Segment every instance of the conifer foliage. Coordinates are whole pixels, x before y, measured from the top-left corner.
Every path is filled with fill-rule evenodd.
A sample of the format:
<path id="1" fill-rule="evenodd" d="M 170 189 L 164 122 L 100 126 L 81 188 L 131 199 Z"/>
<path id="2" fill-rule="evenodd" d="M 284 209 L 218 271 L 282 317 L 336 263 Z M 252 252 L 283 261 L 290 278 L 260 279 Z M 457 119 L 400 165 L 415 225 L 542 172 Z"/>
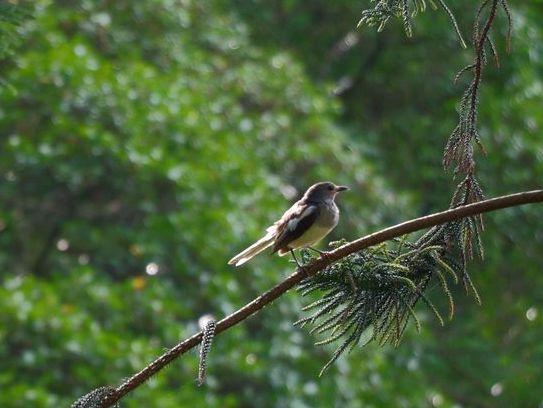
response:
<path id="1" fill-rule="evenodd" d="M 463 48 L 466 48 L 466 44 L 454 15 L 444 0 L 371 0 L 374 6 L 363 11 L 361 19 L 359 20 L 358 27 L 362 25 L 375 26 L 379 32 L 383 31 L 390 19 L 398 18 L 402 21 L 406 35 L 409 37 L 413 37 L 413 19 L 419 13 L 426 11 L 428 5 L 435 10 L 442 8 L 449 18 L 459 39 Z"/>
<path id="2" fill-rule="evenodd" d="M 444 320 L 437 308 L 423 293 L 431 281 L 437 280 L 449 305 L 448 317 L 452 319 L 454 312 L 454 301 L 448 285 L 462 283 L 467 293 L 471 293 L 479 304 L 481 299 L 467 269 L 467 263 L 475 254 L 483 258 L 481 234 L 484 228 L 482 217 L 478 215 L 435 227 L 414 242 L 405 239 L 384 244 L 353 254 L 303 282 L 299 287 L 302 296 L 318 296 L 303 309 L 312 313 L 297 322 L 299 326 L 311 325 L 311 332 L 328 336 L 315 344 L 322 346 L 339 340 L 339 345 L 321 374 L 343 353 L 360 343 L 365 344 L 374 341 L 381 345 L 388 343 L 398 346 L 410 319 L 420 331 L 420 323 L 414 310 L 416 304 L 421 300 L 443 326 Z M 455 83 L 463 73 L 472 72 L 473 78 L 462 96 L 459 107 L 459 122 L 447 141 L 442 162 L 446 169 L 453 167 L 455 177 L 462 177 L 451 198 L 450 209 L 484 200 L 484 194 L 475 174 L 474 144 L 484 151 L 477 128 L 479 94 L 483 71 L 491 55 L 499 66 L 497 47 L 489 35 L 499 8 L 504 11 L 509 28 L 505 41 L 509 49 L 511 29 L 511 14 L 506 0 L 482 0 L 476 12 L 473 33 L 474 62 L 460 70 L 455 79 Z M 412 18 L 420 11 L 424 11 L 428 3 L 436 8 L 434 1 L 416 0 L 373 0 L 374 8 L 363 11 L 359 25 L 377 26 L 379 31 L 383 30 L 387 22 L 394 17 L 402 20 L 407 37 L 412 35 Z M 436 1 L 448 15 L 462 44 L 464 41 L 452 12 L 442 0 Z"/>

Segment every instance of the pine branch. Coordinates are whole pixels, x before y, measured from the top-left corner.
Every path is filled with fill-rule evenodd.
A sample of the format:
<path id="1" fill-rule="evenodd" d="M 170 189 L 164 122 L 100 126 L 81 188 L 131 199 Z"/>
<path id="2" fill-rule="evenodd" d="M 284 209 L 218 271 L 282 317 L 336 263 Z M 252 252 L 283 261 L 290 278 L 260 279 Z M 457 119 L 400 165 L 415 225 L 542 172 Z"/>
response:
<path id="1" fill-rule="evenodd" d="M 489 33 L 495 22 L 497 12 L 500 7 L 505 11 L 509 26 L 506 38 L 506 48 L 509 49 L 511 30 L 511 17 L 508 6 L 507 0 L 482 0 L 476 14 L 473 31 L 473 44 L 475 52 L 474 61 L 460 70 L 453 79 L 455 84 L 462 75 L 468 72 L 473 72 L 473 77 L 466 89 L 460 103 L 458 124 L 450 136 L 444 149 L 443 164 L 446 169 L 454 166 L 454 173 L 475 180 L 475 161 L 473 149 L 474 142 L 484 154 L 484 148 L 479 137 L 478 128 L 478 111 L 480 90 L 485 66 L 488 61 L 487 55 L 489 51 L 499 68 L 499 58 L 497 49 Z M 482 13 L 486 8 L 490 8 L 482 30 L 480 30 L 480 21 Z"/>
<path id="2" fill-rule="evenodd" d="M 467 218 L 475 218 L 486 212 L 533 203 L 543 202 L 543 189 L 508 195 L 454 208 L 401 223 L 343 245 L 332 251 L 325 257 L 314 260 L 302 269 L 297 269 L 294 273 L 271 289 L 267 291 L 235 312 L 219 321 L 216 326 L 215 334 L 219 334 L 253 315 L 305 279 L 314 275 L 342 259 L 352 254 L 413 232 Z M 99 405 L 91 406 L 104 408 L 113 406 L 127 394 L 142 384 L 176 358 L 198 345 L 202 340 L 203 334 L 201 331 L 181 342 L 114 389 L 108 388 L 108 392 Z M 398 325 L 396 343 L 401 335 L 401 328 L 402 316 L 396 316 L 396 324 Z M 422 282 L 421 287 L 417 289 L 422 294 L 428 282 Z M 426 235 L 418 241 L 425 239 Z"/>
<path id="3" fill-rule="evenodd" d="M 200 327 L 203 333 L 202 338 L 199 356 L 200 357 L 197 382 L 199 387 L 204 384 L 207 374 L 207 358 L 209 353 L 211 349 L 212 342 L 215 334 L 216 324 L 215 320 L 209 316 L 204 316 L 207 318 L 201 323 Z"/>
<path id="4" fill-rule="evenodd" d="M 447 5 L 444 0 L 436 0 L 437 4 L 432 0 L 371 0 L 373 7 L 362 11 L 361 17 L 358 23 L 357 28 L 364 24 L 370 27 L 376 26 L 378 32 L 383 31 L 386 25 L 391 18 L 396 18 L 402 21 L 406 36 L 410 38 L 413 36 L 413 18 L 420 12 L 424 12 L 427 7 L 427 1 L 433 9 L 438 9 L 438 6 L 442 8 L 449 18 L 460 43 L 463 48 L 467 48 L 465 41 L 462 35 L 454 14 Z"/>

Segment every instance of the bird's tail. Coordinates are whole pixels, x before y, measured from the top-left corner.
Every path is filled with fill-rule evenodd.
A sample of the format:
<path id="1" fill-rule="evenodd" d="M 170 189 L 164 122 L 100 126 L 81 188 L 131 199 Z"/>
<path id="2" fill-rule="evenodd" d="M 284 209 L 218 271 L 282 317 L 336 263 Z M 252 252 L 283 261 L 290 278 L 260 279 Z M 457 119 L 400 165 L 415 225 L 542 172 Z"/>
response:
<path id="1" fill-rule="evenodd" d="M 275 236 L 275 231 L 269 231 L 266 235 L 243 251 L 232 258 L 228 263 L 229 265 L 238 266 L 242 265 L 267 248 L 273 244 Z"/>

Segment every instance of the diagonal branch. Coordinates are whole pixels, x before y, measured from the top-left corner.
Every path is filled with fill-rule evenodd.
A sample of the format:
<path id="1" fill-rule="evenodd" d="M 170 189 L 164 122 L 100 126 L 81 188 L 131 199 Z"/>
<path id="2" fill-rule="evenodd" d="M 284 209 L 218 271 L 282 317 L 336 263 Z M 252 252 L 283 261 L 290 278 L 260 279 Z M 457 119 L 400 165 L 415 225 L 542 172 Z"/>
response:
<path id="1" fill-rule="evenodd" d="M 298 268 L 294 273 L 278 284 L 241 308 L 218 322 L 216 326 L 216 334 L 223 332 L 254 314 L 309 276 L 313 275 L 339 260 L 351 254 L 400 236 L 417 231 L 463 218 L 501 209 L 532 203 L 543 202 L 543 190 L 533 190 L 499 197 L 455 208 L 404 222 L 358 239 L 329 252 L 326 257 L 317 259 L 301 270 Z M 139 372 L 135 374 L 109 393 L 107 397 L 103 400 L 102 407 L 111 407 L 128 393 L 139 386 L 173 360 L 199 344 L 202 339 L 202 332 L 199 332 L 176 345 Z"/>

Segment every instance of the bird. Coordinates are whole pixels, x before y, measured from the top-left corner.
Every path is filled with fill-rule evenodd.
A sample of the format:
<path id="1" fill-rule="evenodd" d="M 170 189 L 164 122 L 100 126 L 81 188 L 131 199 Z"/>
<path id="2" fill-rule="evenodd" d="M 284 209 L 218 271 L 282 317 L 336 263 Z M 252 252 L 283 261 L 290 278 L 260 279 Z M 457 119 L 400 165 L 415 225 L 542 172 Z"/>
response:
<path id="1" fill-rule="evenodd" d="M 301 267 L 294 252 L 295 249 L 310 248 L 325 257 L 326 253 L 311 247 L 326 236 L 331 230 L 335 228 L 339 220 L 339 210 L 334 200 L 338 193 L 350 189 L 346 186 L 338 185 L 328 181 L 317 183 L 308 188 L 303 197 L 289 208 L 279 220 L 266 229 L 266 234 L 253 244 L 229 260 L 228 264 L 238 267 L 250 260 L 255 256 L 271 246 L 273 254 L 277 252 L 281 257 L 290 252 L 298 266 Z"/>

